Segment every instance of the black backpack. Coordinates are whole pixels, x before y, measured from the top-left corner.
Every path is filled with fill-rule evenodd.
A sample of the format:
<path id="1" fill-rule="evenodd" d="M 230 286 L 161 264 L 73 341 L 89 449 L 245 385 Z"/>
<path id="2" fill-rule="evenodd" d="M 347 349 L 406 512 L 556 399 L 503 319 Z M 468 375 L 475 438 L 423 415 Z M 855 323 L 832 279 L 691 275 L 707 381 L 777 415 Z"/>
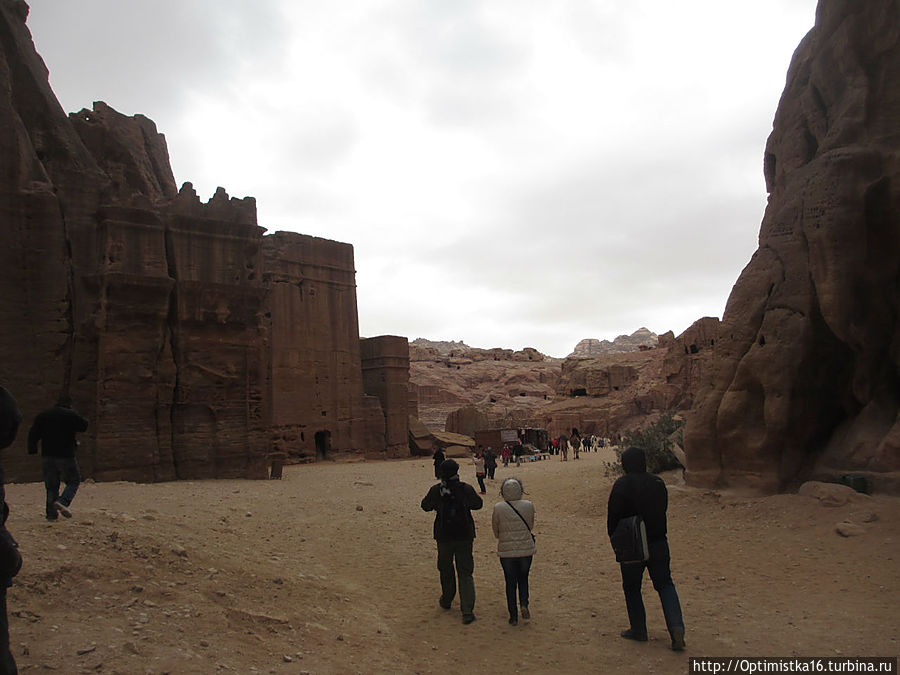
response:
<path id="1" fill-rule="evenodd" d="M 448 494 L 442 494 L 437 512 L 438 518 L 438 532 L 445 538 L 449 540 L 459 540 L 472 538 L 469 523 L 469 510 L 464 497 L 464 489 L 462 484 L 456 482 L 449 486 Z"/>

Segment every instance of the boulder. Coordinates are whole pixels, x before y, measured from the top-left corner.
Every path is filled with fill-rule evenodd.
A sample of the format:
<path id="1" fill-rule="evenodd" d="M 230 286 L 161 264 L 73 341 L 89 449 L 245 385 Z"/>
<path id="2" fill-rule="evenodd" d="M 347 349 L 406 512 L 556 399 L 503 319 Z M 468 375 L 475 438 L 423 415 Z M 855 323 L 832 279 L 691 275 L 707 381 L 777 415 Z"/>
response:
<path id="1" fill-rule="evenodd" d="M 865 496 L 861 495 L 851 488 L 845 485 L 815 481 L 810 481 L 801 485 L 798 490 L 798 494 L 818 499 L 822 505 L 832 507 L 842 506 Z"/>

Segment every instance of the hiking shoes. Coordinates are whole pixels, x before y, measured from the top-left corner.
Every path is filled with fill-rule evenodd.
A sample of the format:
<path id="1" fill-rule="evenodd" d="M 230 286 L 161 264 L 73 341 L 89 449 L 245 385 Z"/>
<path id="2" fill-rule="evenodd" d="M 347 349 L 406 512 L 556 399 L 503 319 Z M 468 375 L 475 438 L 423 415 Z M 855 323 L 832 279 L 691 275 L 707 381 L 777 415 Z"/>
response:
<path id="1" fill-rule="evenodd" d="M 642 633 L 636 632 L 631 629 L 620 632 L 620 636 L 625 639 L 642 642 L 648 641 L 648 637 L 646 633 Z"/>
<path id="2" fill-rule="evenodd" d="M 530 612 L 528 606 L 525 606 L 521 607 L 521 615 L 524 620 L 529 620 L 530 618 Z"/>
<path id="3" fill-rule="evenodd" d="M 474 614 L 464 614 L 462 618 L 462 623 L 467 625 L 470 624 L 476 620 L 476 618 Z"/>
<path id="4" fill-rule="evenodd" d="M 682 631 L 674 631 L 671 636 L 671 649 L 674 651 L 684 651 L 685 647 L 684 632 Z"/>
<path id="5" fill-rule="evenodd" d="M 69 508 L 65 505 L 58 501 L 54 501 L 53 506 L 58 512 L 66 518 L 71 518 L 72 514 Z"/>

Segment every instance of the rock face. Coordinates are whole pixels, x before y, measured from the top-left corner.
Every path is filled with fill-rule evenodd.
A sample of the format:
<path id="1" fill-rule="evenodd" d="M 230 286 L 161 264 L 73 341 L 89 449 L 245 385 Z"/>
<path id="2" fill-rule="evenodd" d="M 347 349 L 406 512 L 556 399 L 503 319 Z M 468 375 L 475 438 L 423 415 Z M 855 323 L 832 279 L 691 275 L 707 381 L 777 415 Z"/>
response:
<path id="1" fill-rule="evenodd" d="M 650 348 L 657 344 L 658 336 L 654 333 L 645 328 L 640 328 L 629 336 L 625 335 L 617 336 L 613 341 L 590 339 L 583 339 L 576 346 L 573 351 L 567 358 L 578 358 L 637 351 L 642 348 Z"/>
<path id="2" fill-rule="evenodd" d="M 712 356 L 712 346 L 719 321 L 714 318 L 704 318 L 676 338 L 670 332 L 659 337 L 659 346 L 649 349 L 637 348 L 629 352 L 558 360 L 538 355 L 526 360 L 523 353 L 506 350 L 468 350 L 462 355 L 443 355 L 436 349 L 410 344 L 410 377 L 415 386 L 420 417 L 429 427 L 470 435 L 482 430 L 506 428 L 544 428 L 553 436 L 569 432 L 573 426 L 587 433 L 610 435 L 639 427 L 661 412 L 689 409 L 699 386 L 701 374 Z M 493 356 L 482 359 L 487 352 Z"/>
<path id="3" fill-rule="evenodd" d="M 66 392 L 91 423 L 78 455 L 85 474 L 98 479 L 154 480 L 209 477 L 265 477 L 272 452 L 310 459 L 352 453 L 394 453 L 406 418 L 404 352 L 374 344 L 365 383 L 357 319 L 352 246 L 285 232 L 264 238 L 253 199 L 230 199 L 221 187 L 208 203 L 201 203 L 188 182 L 177 192 L 165 140 L 148 118 L 123 116 L 102 102 L 66 117 L 49 86 L 46 71 L 26 27 L 27 5 L 16 0 L 0 0 L 0 209 L 4 246 L 0 252 L 0 318 L 2 322 L 0 380 L 14 393 L 26 417 L 24 424 Z M 24 433 L 2 459 L 9 480 L 37 480 L 41 463 L 24 453 Z M 384 377 L 391 391 L 403 387 L 402 401 L 374 384 L 370 394 L 365 385 Z"/>
<path id="4" fill-rule="evenodd" d="M 697 485 L 733 485 L 771 491 L 787 489 L 811 477 L 828 478 L 847 470 L 867 472 L 876 489 L 890 485 L 900 467 L 900 139 L 900 8 L 896 0 L 821 0 L 815 25 L 795 52 L 765 152 L 764 171 L 770 198 L 760 231 L 759 247 L 733 288 L 716 341 L 714 358 L 687 426 L 685 435 L 689 481 Z"/>

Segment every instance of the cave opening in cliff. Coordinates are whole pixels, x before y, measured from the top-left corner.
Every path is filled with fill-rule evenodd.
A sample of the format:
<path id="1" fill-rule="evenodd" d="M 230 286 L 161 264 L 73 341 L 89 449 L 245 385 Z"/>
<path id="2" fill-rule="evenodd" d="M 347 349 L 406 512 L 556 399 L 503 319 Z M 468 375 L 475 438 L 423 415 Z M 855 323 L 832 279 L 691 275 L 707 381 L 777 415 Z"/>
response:
<path id="1" fill-rule="evenodd" d="M 323 461 L 328 459 L 331 449 L 331 432 L 327 430 L 323 430 L 315 433 L 316 461 Z"/>

